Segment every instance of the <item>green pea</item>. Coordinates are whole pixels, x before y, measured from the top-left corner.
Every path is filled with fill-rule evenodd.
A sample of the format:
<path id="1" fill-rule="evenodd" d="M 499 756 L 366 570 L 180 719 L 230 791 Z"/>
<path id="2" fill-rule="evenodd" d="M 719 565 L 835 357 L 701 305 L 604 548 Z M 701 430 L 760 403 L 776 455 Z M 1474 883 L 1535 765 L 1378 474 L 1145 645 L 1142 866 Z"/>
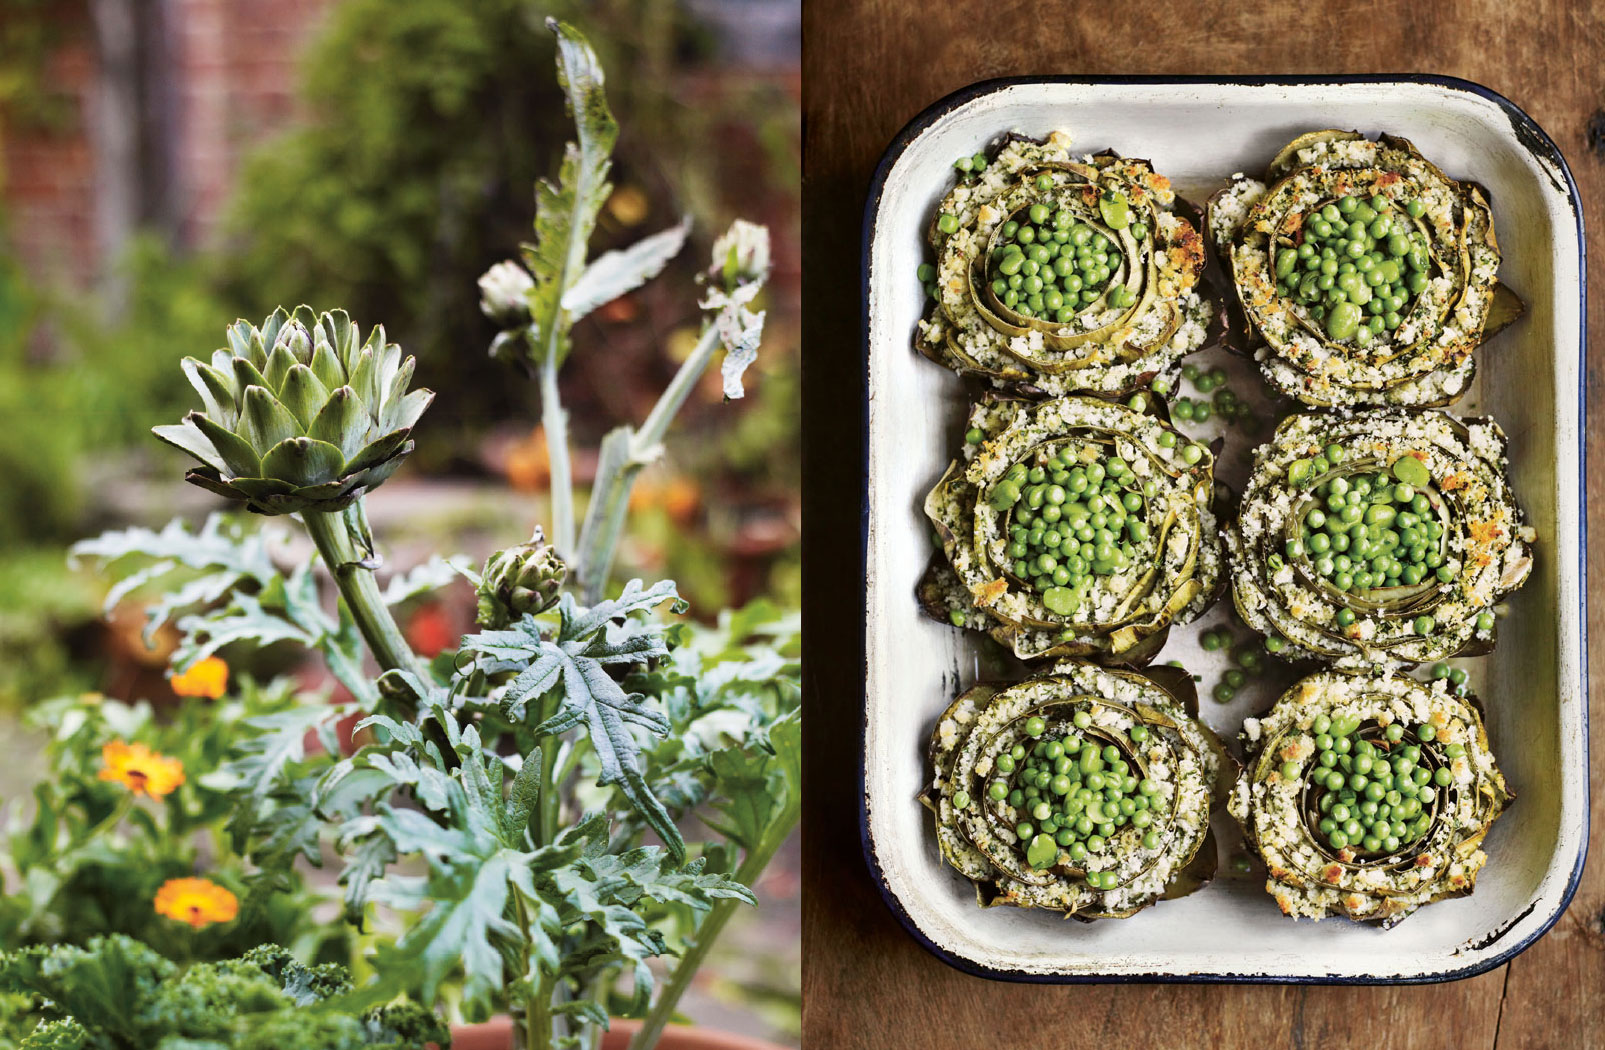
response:
<path id="1" fill-rule="evenodd" d="M 959 222 L 956 216 L 946 213 L 942 213 L 939 217 L 937 223 L 938 230 L 945 234 L 951 234 L 956 232 L 959 227 Z"/>

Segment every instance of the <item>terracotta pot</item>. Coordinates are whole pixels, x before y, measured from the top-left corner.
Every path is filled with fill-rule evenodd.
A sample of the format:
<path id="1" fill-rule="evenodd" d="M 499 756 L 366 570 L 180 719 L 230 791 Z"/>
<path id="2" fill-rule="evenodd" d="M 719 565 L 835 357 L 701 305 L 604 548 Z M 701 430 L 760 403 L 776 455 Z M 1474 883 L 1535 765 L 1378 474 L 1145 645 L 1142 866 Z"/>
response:
<path id="1" fill-rule="evenodd" d="M 657 1044 L 658 1050 L 782 1050 L 774 1044 L 759 1039 L 695 1027 L 670 1025 L 662 1034 Z M 509 1018 L 497 1018 L 482 1024 L 452 1028 L 453 1050 L 512 1050 L 512 1024 Z M 639 1022 L 627 1020 L 614 1020 L 602 1043 L 602 1050 L 626 1050 L 629 1040 L 640 1027 Z"/>

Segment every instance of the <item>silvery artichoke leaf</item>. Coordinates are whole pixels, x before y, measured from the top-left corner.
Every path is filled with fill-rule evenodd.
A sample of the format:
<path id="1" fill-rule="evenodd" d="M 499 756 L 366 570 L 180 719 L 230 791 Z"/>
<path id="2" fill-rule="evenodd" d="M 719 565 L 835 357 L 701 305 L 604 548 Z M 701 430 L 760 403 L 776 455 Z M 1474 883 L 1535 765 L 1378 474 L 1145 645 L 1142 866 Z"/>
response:
<path id="1" fill-rule="evenodd" d="M 605 252 L 593 260 L 562 298 L 562 305 L 571 322 L 578 321 L 595 309 L 636 289 L 658 275 L 682 248 L 690 228 L 690 217 L 686 216 L 676 225 L 639 241 L 627 248 Z"/>
<path id="2" fill-rule="evenodd" d="M 548 19 L 548 27 L 557 35 L 559 80 L 575 123 L 576 140 L 567 144 L 556 180 L 541 179 L 536 185 L 535 239 L 523 247 L 523 259 L 535 283 L 529 294 L 533 350 L 538 364 L 550 357 L 560 366 L 570 348 L 568 332 L 571 323 L 562 301 L 583 273 L 588 242 L 600 211 L 612 189 L 608 179 L 618 128 L 606 102 L 603 72 L 594 52 L 579 32 L 566 24 Z"/>

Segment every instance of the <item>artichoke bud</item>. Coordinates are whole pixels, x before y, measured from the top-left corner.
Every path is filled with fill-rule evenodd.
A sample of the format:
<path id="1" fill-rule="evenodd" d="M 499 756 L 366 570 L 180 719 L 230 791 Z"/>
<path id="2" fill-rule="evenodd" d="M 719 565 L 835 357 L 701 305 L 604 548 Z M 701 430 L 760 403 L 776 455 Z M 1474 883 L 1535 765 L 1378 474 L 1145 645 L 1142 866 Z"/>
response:
<path id="1" fill-rule="evenodd" d="M 533 278 L 523 267 L 513 261 L 504 261 L 493 266 L 479 278 L 478 283 L 481 293 L 481 311 L 502 329 L 519 328 L 529 323 L 530 317 L 527 295 L 534 286 Z"/>
<path id="2" fill-rule="evenodd" d="M 478 592 L 478 621 L 492 629 L 503 627 L 525 616 L 543 612 L 557 602 L 567 575 L 567 566 L 537 526 L 531 541 L 493 553 L 486 562 Z"/>
<path id="3" fill-rule="evenodd" d="M 203 403 L 179 424 L 155 427 L 154 434 L 200 462 L 185 476 L 188 481 L 265 514 L 339 511 L 390 476 L 414 447 L 409 433 L 435 395 L 427 389 L 407 390 L 415 364 L 376 327 L 364 343 L 344 310 L 316 314 L 304 305 L 291 314 L 280 308 L 258 326 L 239 320 L 227 330 L 227 345 L 206 359 L 186 358 L 181 366 Z"/>
<path id="4" fill-rule="evenodd" d="M 310 363 L 312 351 L 312 342 L 309 338 L 304 326 L 299 321 L 293 321 L 281 331 L 277 344 L 283 346 L 298 363 Z"/>
<path id="5" fill-rule="evenodd" d="M 728 293 L 743 285 L 765 282 L 769 273 L 771 262 L 769 230 L 765 226 L 738 219 L 731 226 L 727 232 L 717 239 L 713 247 L 709 277 L 724 286 Z"/>

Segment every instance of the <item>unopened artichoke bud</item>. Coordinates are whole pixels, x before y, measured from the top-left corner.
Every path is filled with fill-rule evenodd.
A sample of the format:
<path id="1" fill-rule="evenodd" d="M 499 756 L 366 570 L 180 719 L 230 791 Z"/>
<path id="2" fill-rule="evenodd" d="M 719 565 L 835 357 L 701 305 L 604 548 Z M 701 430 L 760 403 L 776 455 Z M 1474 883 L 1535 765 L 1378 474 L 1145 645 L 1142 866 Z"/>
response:
<path id="1" fill-rule="evenodd" d="M 376 326 L 364 342 L 344 310 L 316 314 L 304 305 L 291 314 L 279 308 L 258 327 L 242 320 L 227 329 L 228 347 L 216 350 L 207 361 L 186 357 L 181 367 L 203 401 L 203 409 L 190 412 L 181 424 L 153 427 L 156 436 L 201 462 L 185 476 L 188 481 L 265 514 L 339 511 L 390 476 L 414 446 L 409 433 L 435 395 L 427 389 L 407 391 L 416 364 Z"/>
<path id="2" fill-rule="evenodd" d="M 725 234 L 718 238 L 713 246 L 709 274 L 712 279 L 721 283 L 730 291 L 741 285 L 764 282 L 767 278 L 771 263 L 769 230 L 765 226 L 737 218 Z"/>
<path id="3" fill-rule="evenodd" d="M 479 278 L 478 283 L 481 293 L 481 311 L 499 326 L 505 329 L 521 327 L 529 323 L 530 317 L 527 295 L 534 285 L 533 278 L 523 267 L 513 261 L 504 261 L 493 266 Z"/>
<path id="4" fill-rule="evenodd" d="M 478 619 L 481 624 L 494 629 L 504 627 L 524 616 L 543 612 L 557 602 L 567 575 L 567 566 L 552 546 L 546 542 L 543 532 L 537 527 L 531 541 L 493 553 L 486 562 L 478 592 Z"/>

